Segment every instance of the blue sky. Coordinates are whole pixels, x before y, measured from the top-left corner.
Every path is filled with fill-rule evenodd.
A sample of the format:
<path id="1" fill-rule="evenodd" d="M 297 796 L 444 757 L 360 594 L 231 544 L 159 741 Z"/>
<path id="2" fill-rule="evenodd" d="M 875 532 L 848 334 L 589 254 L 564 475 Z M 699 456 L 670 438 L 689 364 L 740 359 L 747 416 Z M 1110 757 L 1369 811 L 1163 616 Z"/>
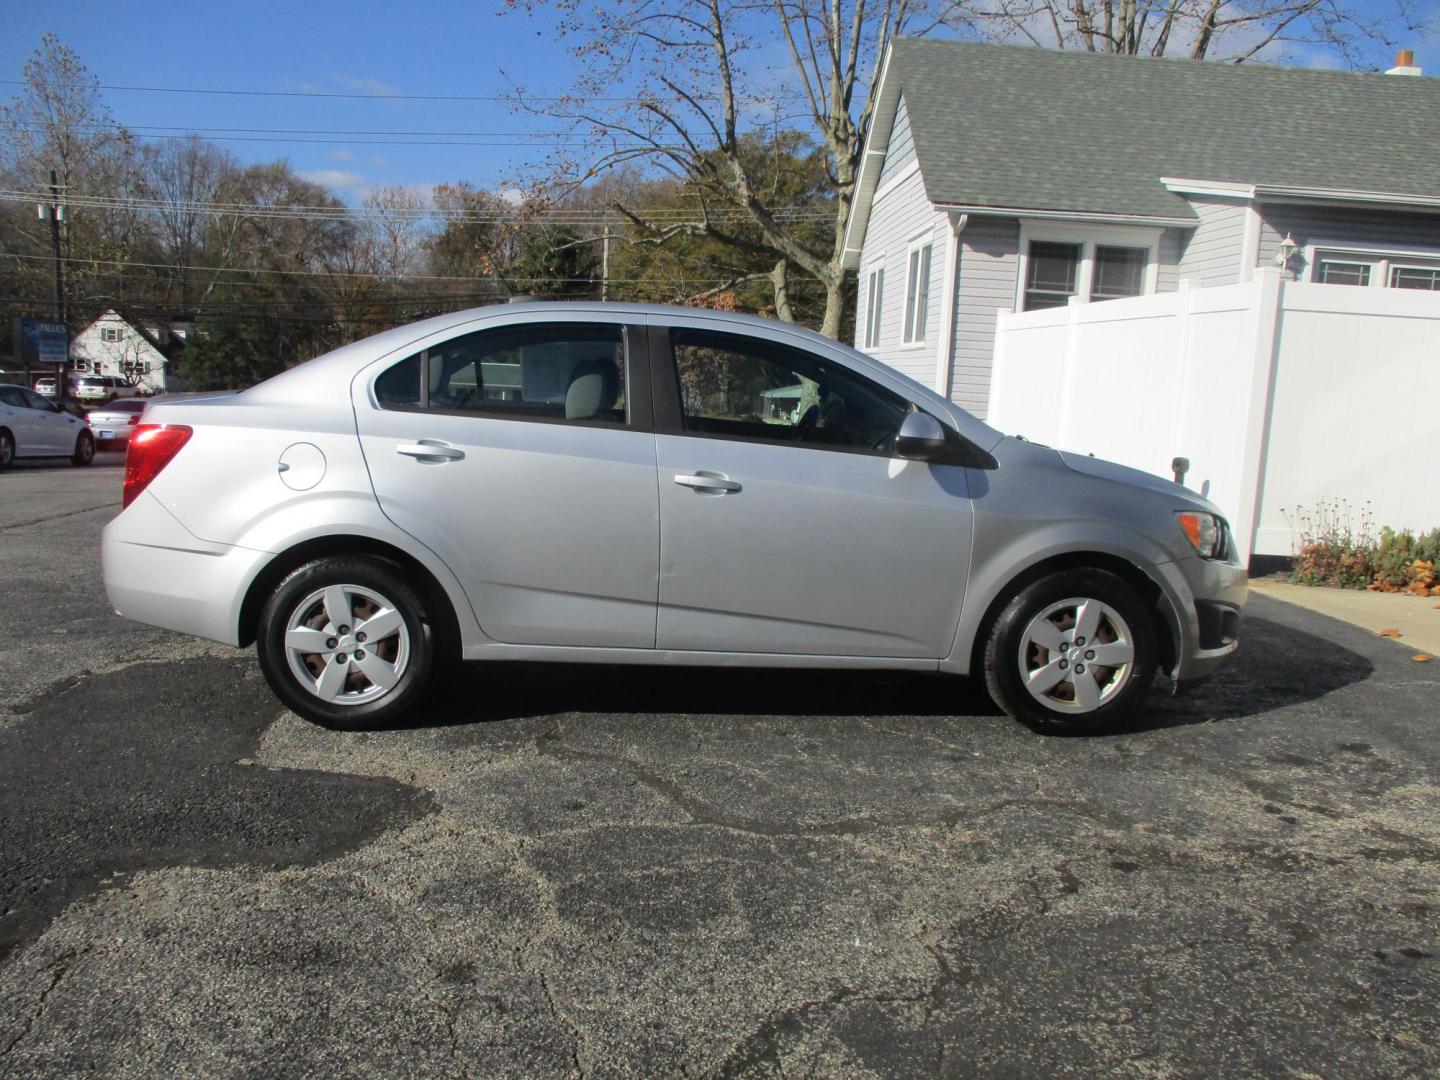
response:
<path id="1" fill-rule="evenodd" d="M 116 85 L 375 94 L 495 95 L 509 91 L 505 72 L 537 89 L 563 92 L 568 86 L 569 60 L 546 22 L 481 3 L 429 2 L 410 4 L 318 0 L 284 3 L 256 0 L 246 3 L 74 0 L 9 4 L 0 41 L 0 79 L 15 79 L 47 30 L 74 49 L 101 84 Z M 148 136 L 151 126 L 185 129 L 236 128 L 488 133 L 467 141 L 512 143 L 543 126 L 534 117 L 514 114 L 504 102 L 423 101 L 150 93 L 106 89 L 102 94 L 118 121 Z M 539 152 L 510 146 L 372 145 L 340 135 L 301 136 L 337 140 L 329 143 L 278 142 L 244 132 L 223 144 L 247 162 L 288 158 L 294 167 L 350 196 L 363 184 L 426 184 L 463 179 L 491 188 L 503 183 L 521 161 Z M 9 99 L 19 88 L 0 84 L 0 98 Z"/>
<path id="2" fill-rule="evenodd" d="M 410 4 L 348 0 L 252 0 L 248 4 L 117 0 L 10 0 L 0 41 L 0 79 L 19 79 L 24 62 L 48 30 L 77 51 L 102 84 L 247 90 L 475 96 L 505 94 L 513 78 L 540 92 L 562 93 L 574 70 L 549 21 L 490 4 L 447 0 L 419 0 Z M 542 151 L 513 145 L 545 125 L 501 102 L 231 96 L 106 90 L 103 95 L 118 120 L 142 134 L 161 134 L 153 128 L 199 129 L 234 128 L 486 133 L 469 139 L 492 146 L 376 145 L 342 135 L 297 136 L 335 142 L 278 142 L 262 134 L 233 132 L 224 144 L 246 162 L 288 158 L 295 168 L 352 200 L 368 186 L 387 184 L 427 185 L 463 179 L 484 187 L 497 188 Z M 1440 74 L 1440 38 L 1414 41 L 1418 62 L 1431 74 Z M 12 96 L 17 87 L 0 84 L 0 99 Z M 1384 0 L 1360 0 L 1380 10 Z M 1433 14 L 1438 0 L 1423 0 Z"/>

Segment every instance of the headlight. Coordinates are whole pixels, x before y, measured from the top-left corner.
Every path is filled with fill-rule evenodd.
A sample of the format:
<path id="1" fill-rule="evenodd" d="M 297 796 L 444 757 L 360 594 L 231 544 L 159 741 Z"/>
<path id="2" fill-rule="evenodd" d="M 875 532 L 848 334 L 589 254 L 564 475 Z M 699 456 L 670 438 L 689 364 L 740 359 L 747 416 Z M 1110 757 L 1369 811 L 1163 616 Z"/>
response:
<path id="1" fill-rule="evenodd" d="M 1223 520 L 1211 514 L 1198 512 L 1181 512 L 1176 515 L 1180 527 L 1193 547 L 1201 558 L 1214 559 L 1223 556 L 1225 548 Z"/>

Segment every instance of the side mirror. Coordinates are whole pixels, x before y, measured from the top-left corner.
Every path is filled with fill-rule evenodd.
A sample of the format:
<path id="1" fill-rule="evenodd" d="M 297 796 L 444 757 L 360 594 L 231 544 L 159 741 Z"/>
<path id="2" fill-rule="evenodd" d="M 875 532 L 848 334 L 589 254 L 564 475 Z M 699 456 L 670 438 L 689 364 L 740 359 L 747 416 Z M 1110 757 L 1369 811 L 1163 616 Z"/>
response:
<path id="1" fill-rule="evenodd" d="M 946 449 L 945 430 L 935 418 L 924 412 L 914 411 L 905 416 L 896 437 L 895 451 L 902 458 L 925 461 L 933 461 L 940 457 Z"/>

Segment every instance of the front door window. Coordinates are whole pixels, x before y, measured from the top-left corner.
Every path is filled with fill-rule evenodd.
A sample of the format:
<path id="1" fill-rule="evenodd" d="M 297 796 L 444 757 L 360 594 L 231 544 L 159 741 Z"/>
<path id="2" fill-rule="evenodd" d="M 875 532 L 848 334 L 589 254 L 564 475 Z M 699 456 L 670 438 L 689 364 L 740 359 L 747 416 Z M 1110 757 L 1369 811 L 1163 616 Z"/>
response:
<path id="1" fill-rule="evenodd" d="M 805 352 L 761 340 L 694 330 L 675 330 L 672 341 L 681 400 L 682 419 L 685 431 L 729 438 L 804 445 L 857 452 L 888 453 L 908 406 L 902 398 L 842 367 Z"/>

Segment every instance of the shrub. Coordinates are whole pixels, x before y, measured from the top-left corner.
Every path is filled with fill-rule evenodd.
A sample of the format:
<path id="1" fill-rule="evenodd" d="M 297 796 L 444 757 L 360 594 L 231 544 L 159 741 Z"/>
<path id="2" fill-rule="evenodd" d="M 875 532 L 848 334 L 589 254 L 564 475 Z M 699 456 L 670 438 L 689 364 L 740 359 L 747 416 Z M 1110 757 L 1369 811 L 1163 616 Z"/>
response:
<path id="1" fill-rule="evenodd" d="M 1291 527 L 1300 538 L 1291 580 L 1303 584 L 1358 588 L 1368 586 L 1373 576 L 1371 553 L 1376 545 L 1371 537 L 1373 525 L 1368 506 L 1361 510 L 1358 530 L 1352 524 L 1352 513 L 1348 502 L 1341 500 L 1322 501 L 1312 508 L 1297 506 Z"/>
<path id="2" fill-rule="evenodd" d="M 1289 514 L 1285 515 L 1299 539 L 1291 580 L 1297 583 L 1392 592 L 1407 591 L 1422 595 L 1440 595 L 1440 527 L 1417 536 L 1409 530 L 1396 530 L 1386 525 L 1375 537 L 1373 517 L 1368 504 L 1358 512 L 1359 524 L 1356 528 L 1351 507 L 1343 500 L 1322 501 L 1312 508 L 1296 506 L 1293 522 Z"/>
<path id="3" fill-rule="evenodd" d="M 1370 588 L 1382 591 L 1411 591 L 1423 596 L 1437 591 L 1436 566 L 1440 559 L 1440 528 L 1417 536 L 1407 530 L 1397 531 L 1387 527 L 1381 530 L 1380 538 L 1374 558 L 1374 568 Z"/>

